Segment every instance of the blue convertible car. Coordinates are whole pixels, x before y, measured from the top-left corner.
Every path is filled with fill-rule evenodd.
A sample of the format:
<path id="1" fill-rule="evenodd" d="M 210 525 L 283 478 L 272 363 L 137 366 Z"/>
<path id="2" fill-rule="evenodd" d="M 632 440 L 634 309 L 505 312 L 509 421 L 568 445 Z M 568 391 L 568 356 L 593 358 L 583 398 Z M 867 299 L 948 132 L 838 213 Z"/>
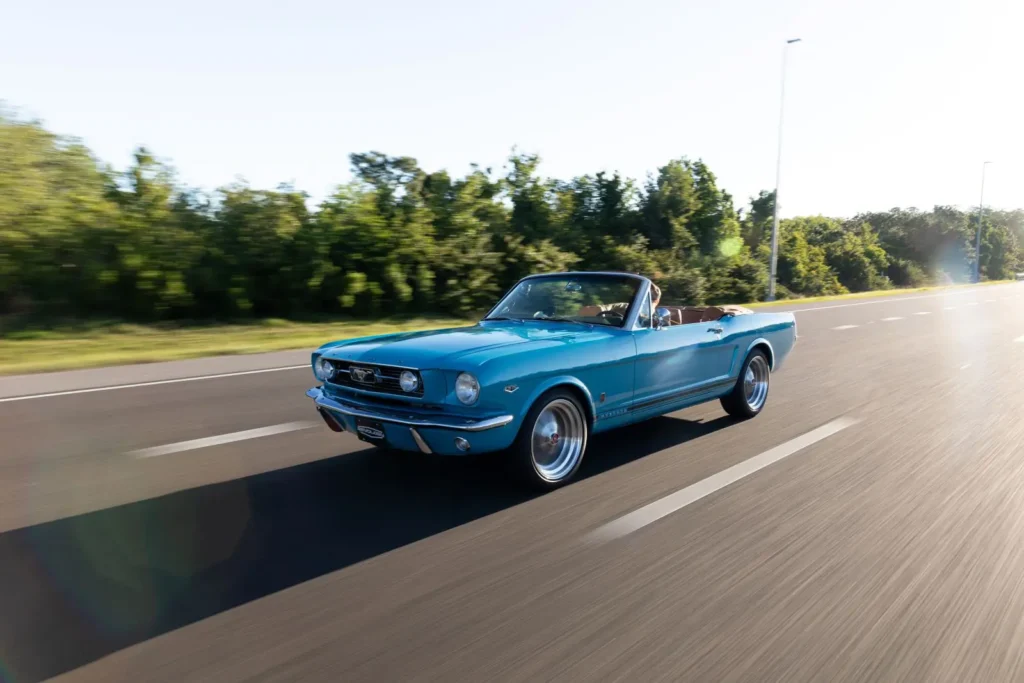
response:
<path id="1" fill-rule="evenodd" d="M 327 343 L 312 353 L 313 372 L 321 385 L 306 392 L 331 430 L 351 432 L 363 440 L 390 449 L 454 455 L 472 452 L 507 451 L 519 473 L 541 488 L 553 488 L 570 481 L 578 470 L 589 441 L 597 433 L 716 399 L 733 417 L 750 418 L 760 413 L 767 399 L 771 372 L 779 368 L 796 341 L 795 318 L 790 313 L 757 313 L 742 307 L 659 306 L 660 290 L 647 278 L 633 274 L 612 272 L 572 272 L 530 276 L 517 283 L 479 323 L 470 327 L 422 332 L 389 334 Z"/>

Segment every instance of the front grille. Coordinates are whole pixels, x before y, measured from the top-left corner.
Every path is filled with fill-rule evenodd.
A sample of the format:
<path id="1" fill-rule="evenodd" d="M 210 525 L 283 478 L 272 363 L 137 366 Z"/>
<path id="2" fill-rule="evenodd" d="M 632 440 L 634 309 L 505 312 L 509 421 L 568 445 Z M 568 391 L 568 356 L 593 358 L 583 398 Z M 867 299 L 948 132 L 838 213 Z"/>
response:
<path id="1" fill-rule="evenodd" d="M 355 363 L 346 360 L 328 360 L 335 369 L 335 374 L 329 383 L 341 386 L 361 389 L 368 391 L 411 397 L 422 397 L 424 393 L 423 379 L 419 371 L 400 367 L 371 364 Z M 418 380 L 417 389 L 408 393 L 401 388 L 399 379 L 402 372 L 407 370 L 416 375 Z"/>

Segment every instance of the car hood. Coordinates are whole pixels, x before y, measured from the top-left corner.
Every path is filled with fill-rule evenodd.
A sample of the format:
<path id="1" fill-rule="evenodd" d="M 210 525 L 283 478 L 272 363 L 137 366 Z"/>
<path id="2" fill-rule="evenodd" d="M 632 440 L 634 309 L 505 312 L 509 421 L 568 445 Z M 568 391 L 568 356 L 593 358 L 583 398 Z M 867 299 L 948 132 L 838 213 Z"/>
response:
<path id="1" fill-rule="evenodd" d="M 393 334 L 342 342 L 323 349 L 326 357 L 366 363 L 399 366 L 422 369 L 437 369 L 449 366 L 464 354 L 485 352 L 517 345 L 542 342 L 567 342 L 589 332 L 588 328 L 576 325 L 501 322 L 480 324 L 471 327 Z"/>

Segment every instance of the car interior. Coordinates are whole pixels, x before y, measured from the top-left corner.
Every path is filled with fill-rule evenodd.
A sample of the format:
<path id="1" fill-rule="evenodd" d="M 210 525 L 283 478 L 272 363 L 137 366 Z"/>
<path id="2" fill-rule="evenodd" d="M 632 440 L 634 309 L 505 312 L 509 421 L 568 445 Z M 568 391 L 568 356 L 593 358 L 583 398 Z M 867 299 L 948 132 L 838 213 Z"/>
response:
<path id="1" fill-rule="evenodd" d="M 675 325 L 710 322 L 719 320 L 724 317 L 734 315 L 750 314 L 754 311 L 735 305 L 709 306 L 663 306 L 658 306 L 658 311 L 667 311 L 669 315 L 669 325 Z"/>
<path id="2" fill-rule="evenodd" d="M 702 306 L 672 306 L 660 305 L 661 291 L 657 286 L 652 284 L 652 302 L 655 308 L 661 315 L 668 314 L 668 321 L 670 326 L 717 321 L 726 316 L 750 314 L 754 311 L 738 305 Z M 614 312 L 623 316 L 628 309 L 629 303 L 616 303 L 605 305 L 591 305 L 581 307 L 577 315 L 582 318 L 592 318 L 610 314 Z"/>

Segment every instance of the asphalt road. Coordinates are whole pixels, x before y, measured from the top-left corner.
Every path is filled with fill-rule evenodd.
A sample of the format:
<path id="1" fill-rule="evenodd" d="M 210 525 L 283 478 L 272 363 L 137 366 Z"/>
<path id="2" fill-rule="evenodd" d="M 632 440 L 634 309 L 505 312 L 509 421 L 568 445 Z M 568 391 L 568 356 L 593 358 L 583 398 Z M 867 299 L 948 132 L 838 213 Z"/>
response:
<path id="1" fill-rule="evenodd" d="M 335 435 L 319 422 L 303 392 L 313 383 L 306 352 L 0 379 L 0 680 L 135 681 L 664 681 L 1017 681 L 1024 675 L 1024 284 L 933 294 L 796 307 L 800 339 L 785 368 L 774 376 L 767 409 L 752 422 L 732 422 L 715 402 L 611 433 L 592 442 L 579 482 L 545 496 L 526 495 L 509 483 L 495 457 L 376 456 L 350 435 Z"/>

